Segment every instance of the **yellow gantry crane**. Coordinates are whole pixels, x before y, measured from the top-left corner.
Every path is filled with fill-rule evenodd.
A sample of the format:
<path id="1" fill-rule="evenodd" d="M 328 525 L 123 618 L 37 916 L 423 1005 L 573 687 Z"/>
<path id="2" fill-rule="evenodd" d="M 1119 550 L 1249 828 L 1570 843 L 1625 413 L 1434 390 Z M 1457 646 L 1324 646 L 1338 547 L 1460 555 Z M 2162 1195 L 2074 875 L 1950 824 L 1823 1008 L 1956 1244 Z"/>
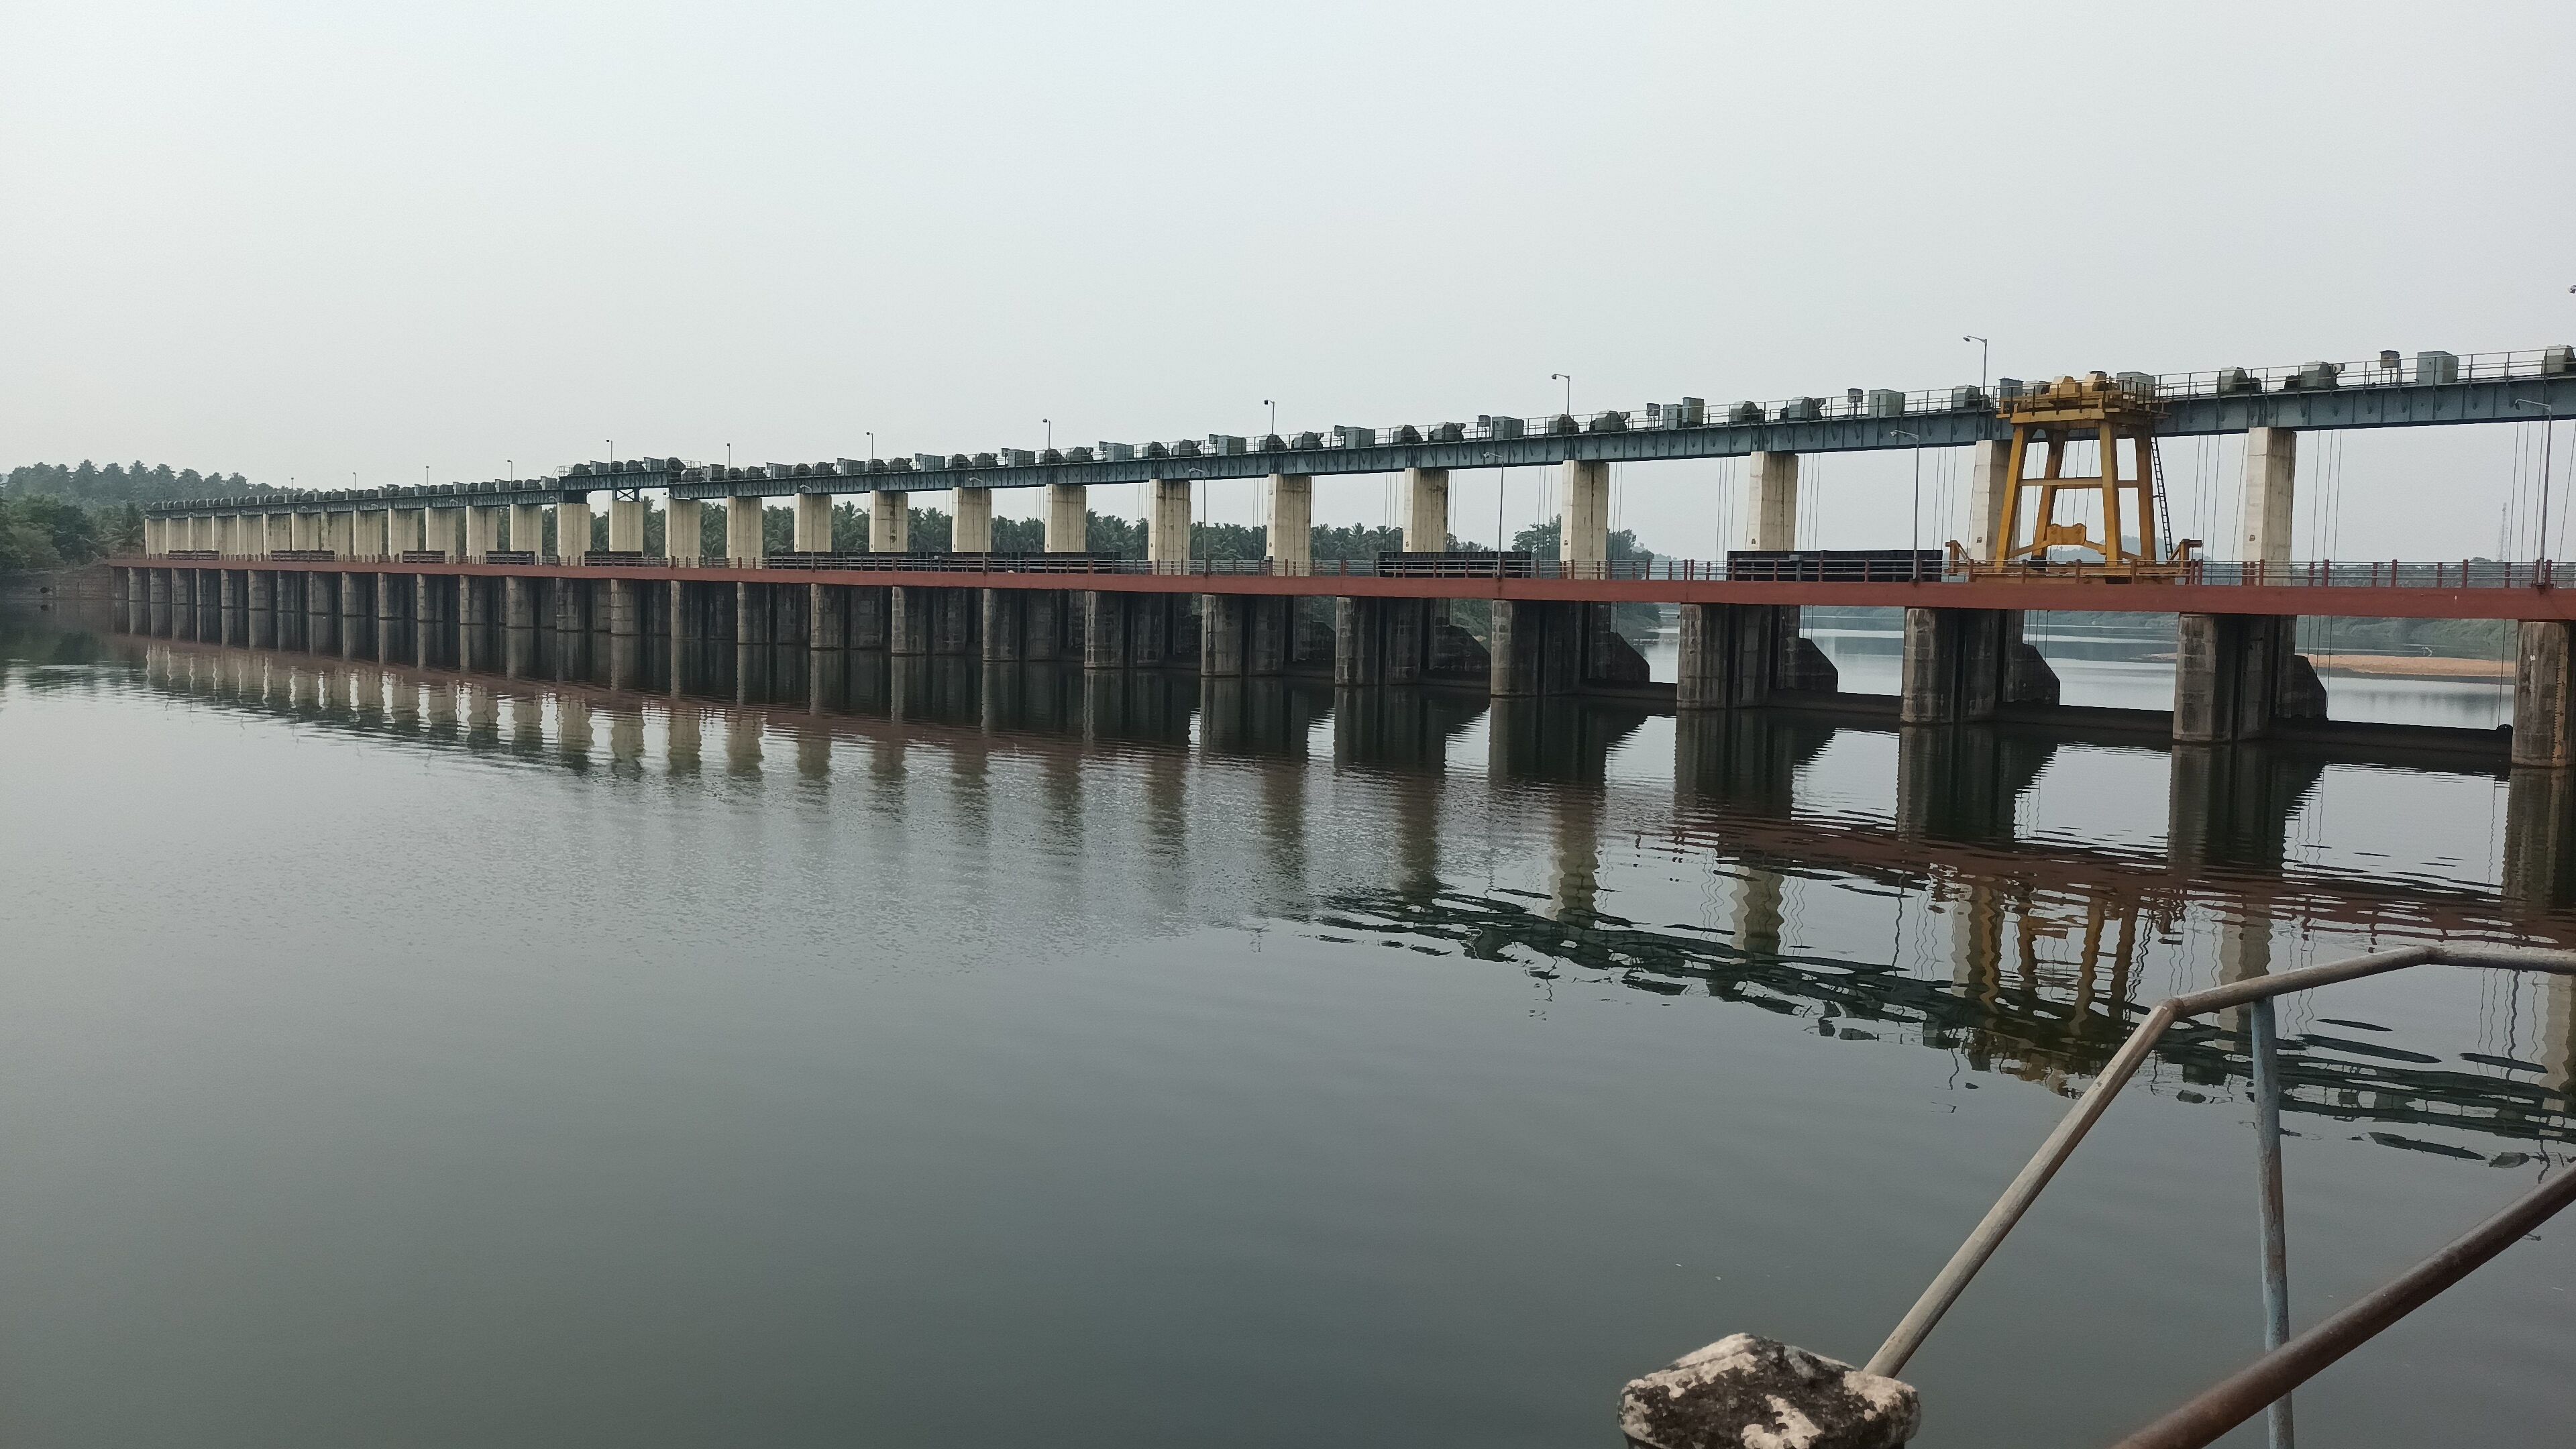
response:
<path id="1" fill-rule="evenodd" d="M 1990 576 L 2064 576 L 2064 561 L 2052 562 L 2052 550 L 2072 548 L 2100 555 L 2098 563 L 2082 559 L 2082 574 L 2119 580 L 2179 578 L 2197 540 L 2168 540 L 2153 434 L 2156 409 L 2152 389 L 2094 371 L 2082 378 L 2062 377 L 2001 402 L 1997 413 L 2014 427 L 1991 558 L 1972 561 L 1970 572 Z M 2086 494 L 2098 497 L 2104 537 L 2094 538 L 2086 522 L 2060 520 L 2060 498 L 2079 503 Z M 2087 476 L 2066 473 L 2071 446 L 2082 440 L 2098 445 L 2099 472 Z M 2121 476 L 2122 442 L 2128 443 L 2135 471 Z M 2026 507 L 2026 492 L 2037 489 L 2036 507 Z"/>

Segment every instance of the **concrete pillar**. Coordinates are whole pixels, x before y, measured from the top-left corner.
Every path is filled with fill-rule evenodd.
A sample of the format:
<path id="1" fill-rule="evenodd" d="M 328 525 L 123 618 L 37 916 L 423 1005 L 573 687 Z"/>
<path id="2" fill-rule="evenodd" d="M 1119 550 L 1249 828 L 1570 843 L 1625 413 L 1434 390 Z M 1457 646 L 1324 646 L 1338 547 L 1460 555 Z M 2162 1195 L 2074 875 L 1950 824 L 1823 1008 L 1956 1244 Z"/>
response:
<path id="1" fill-rule="evenodd" d="M 273 648 L 277 643 L 275 604 L 275 575 L 272 571 L 255 569 L 247 572 L 247 643 L 254 648 Z"/>
<path id="2" fill-rule="evenodd" d="M 2243 503 L 2239 558 L 2272 566 L 2285 566 L 2291 561 L 2297 436 L 2294 430 L 2275 427 L 2249 428 L 2245 442 Z"/>
<path id="3" fill-rule="evenodd" d="M 1202 634 L 1200 659 L 1202 676 L 1212 678 L 1242 678 L 1246 672 L 1249 596 L 1237 594 L 1210 594 L 1201 597 Z"/>
<path id="4" fill-rule="evenodd" d="M 2003 697 L 2006 644 L 2004 636 L 2005 611 L 1911 607 L 1905 609 L 1899 721 L 1906 724 L 1946 724 L 1992 719 Z"/>
<path id="5" fill-rule="evenodd" d="M 607 550 L 616 553 L 641 554 L 644 543 L 645 504 L 641 498 L 612 498 L 608 505 Z"/>
<path id="6" fill-rule="evenodd" d="M 1084 666 L 1088 670 L 1123 669 L 1129 666 L 1128 593 L 1089 590 L 1081 595 L 1085 612 Z"/>
<path id="7" fill-rule="evenodd" d="M 1676 677 L 1676 706 L 1684 711 L 1751 707 L 1766 704 L 1780 681 L 1783 638 L 1776 605 L 1683 605 L 1680 610 L 1679 656 Z"/>
<path id="8" fill-rule="evenodd" d="M 388 507 L 360 510 L 354 519 L 356 535 L 352 550 L 359 556 L 371 559 L 383 559 L 392 552 L 392 512 Z"/>
<path id="9" fill-rule="evenodd" d="M 1088 550 L 1087 528 L 1088 524 L 1087 491 L 1083 485 L 1051 484 L 1045 488 L 1045 551 L 1052 553 L 1080 553 Z"/>
<path id="10" fill-rule="evenodd" d="M 2294 617 L 2185 614 L 2179 617 L 2172 738 L 2183 743 L 2221 743 L 2265 737 L 2280 720 L 2324 718 L 2324 692 L 2310 663 L 2296 652 Z"/>
<path id="11" fill-rule="evenodd" d="M 608 597 L 609 631 L 612 641 L 638 638 L 642 632 L 642 585 L 639 581 L 624 577 L 611 577 L 606 583 Z"/>
<path id="12" fill-rule="evenodd" d="M 1075 608 L 1074 595 L 1061 590 L 1019 590 L 1019 632 L 1024 659 L 1050 663 L 1068 656 L 1069 612 Z"/>
<path id="13" fill-rule="evenodd" d="M 800 493 L 795 495 L 792 544 L 794 551 L 801 553 L 827 553 L 832 551 L 832 496 L 827 493 Z"/>
<path id="14" fill-rule="evenodd" d="M 1450 481 L 1448 469 L 1414 467 L 1406 470 L 1404 488 L 1403 547 L 1406 552 L 1439 553 L 1448 551 L 1450 511 Z M 1606 548 L 1606 508 L 1603 515 Z"/>
<path id="15" fill-rule="evenodd" d="M 2011 543 L 2002 537 L 2008 492 L 2010 442 L 1992 440 L 1970 444 L 1972 530 L 1968 545 L 1970 559 L 1984 563 L 2000 562 L 2002 553 Z"/>
<path id="16" fill-rule="evenodd" d="M 810 650 L 838 650 L 848 646 L 848 622 L 846 590 L 819 583 L 807 585 L 807 642 Z"/>
<path id="17" fill-rule="evenodd" d="M 287 514 L 287 549 L 291 551 L 303 551 L 318 547 L 314 522 L 317 516 L 298 510 Z"/>
<path id="18" fill-rule="evenodd" d="M 357 526 L 357 514 L 353 511 L 331 513 L 327 518 L 324 547 L 330 549 L 338 559 L 345 560 L 356 554 Z"/>
<path id="19" fill-rule="evenodd" d="M 373 587 L 374 575 L 344 572 L 339 577 L 337 594 L 341 615 L 339 625 L 340 654 L 343 659 L 353 659 L 372 653 Z"/>
<path id="20" fill-rule="evenodd" d="M 961 553 L 988 553 L 992 551 L 993 521 L 992 489 L 962 487 L 955 490 L 951 551 Z"/>
<path id="21" fill-rule="evenodd" d="M 506 511 L 498 506 L 473 506 L 466 509 L 465 536 L 462 561 L 481 563 L 488 554 L 499 547 L 499 538 Z"/>
<path id="22" fill-rule="evenodd" d="M 2518 767 L 2562 768 L 2576 763 L 2576 670 L 2571 670 L 2571 633 L 2576 627 L 2560 621 L 2522 621 L 2518 627 L 2513 719 L 2511 730 L 2511 763 Z"/>
<path id="23" fill-rule="evenodd" d="M 337 593 L 338 575 L 325 572 L 309 572 L 301 575 L 305 596 L 305 649 L 318 653 L 338 653 L 337 621 L 339 616 Z"/>
<path id="24" fill-rule="evenodd" d="M 1799 457 L 1793 453 L 1758 452 L 1750 455 L 1747 468 L 1748 494 L 1747 523 L 1743 547 L 1752 550 L 1788 550 L 1796 547 L 1799 479 Z"/>
<path id="25" fill-rule="evenodd" d="M 398 558 L 402 553 L 425 550 L 426 522 L 424 515 L 426 510 L 414 507 L 388 510 L 388 554 Z"/>
<path id="26" fill-rule="evenodd" d="M 927 655 L 931 650 L 933 614 L 936 606 L 932 589 L 915 586 L 895 586 L 890 589 L 888 632 L 890 653 L 896 656 Z"/>
<path id="27" fill-rule="evenodd" d="M 1583 628 L 1582 605 L 1497 599 L 1491 605 L 1489 692 L 1498 699 L 1572 694 L 1581 688 L 1583 671 Z M 1336 649 L 1336 683 L 1342 682 L 1341 651 Z"/>
<path id="28" fill-rule="evenodd" d="M 508 507 L 507 546 L 513 551 L 541 555 L 545 552 L 543 540 L 544 505 L 533 503 L 515 503 Z"/>
<path id="29" fill-rule="evenodd" d="M 871 552 L 897 554 L 909 552 L 911 547 L 908 493 L 878 489 L 870 494 L 869 548 Z"/>
<path id="30" fill-rule="evenodd" d="M 564 563 L 579 565 L 591 548 L 591 525 L 592 511 L 586 497 L 578 499 L 565 499 L 555 504 L 555 556 Z"/>
<path id="31" fill-rule="evenodd" d="M 1029 594 L 1052 592 L 988 588 L 980 590 L 982 659 L 994 663 L 1016 662 L 1027 658 L 1027 606 Z"/>
<path id="32" fill-rule="evenodd" d="M 1273 474 L 1269 480 L 1270 488 L 1267 546 L 1275 573 L 1296 575 L 1312 572 L 1311 531 L 1312 476 L 1306 475 Z"/>
<path id="33" fill-rule="evenodd" d="M 1598 573 L 1608 559 L 1609 463 L 1569 459 L 1561 465 L 1560 562 L 1589 567 L 1586 571 Z"/>
<path id="34" fill-rule="evenodd" d="M 413 587 L 410 575 L 379 573 L 376 577 L 375 659 L 383 663 L 394 663 L 404 655 L 407 639 L 404 633 Z"/>
<path id="35" fill-rule="evenodd" d="M 703 560 L 703 538 L 700 500 L 675 497 L 667 499 L 665 556 L 673 565 L 696 566 Z"/>
<path id="36" fill-rule="evenodd" d="M 1154 479 L 1149 485 L 1147 558 L 1157 572 L 1186 572 L 1191 553 L 1192 484 L 1190 479 Z"/>

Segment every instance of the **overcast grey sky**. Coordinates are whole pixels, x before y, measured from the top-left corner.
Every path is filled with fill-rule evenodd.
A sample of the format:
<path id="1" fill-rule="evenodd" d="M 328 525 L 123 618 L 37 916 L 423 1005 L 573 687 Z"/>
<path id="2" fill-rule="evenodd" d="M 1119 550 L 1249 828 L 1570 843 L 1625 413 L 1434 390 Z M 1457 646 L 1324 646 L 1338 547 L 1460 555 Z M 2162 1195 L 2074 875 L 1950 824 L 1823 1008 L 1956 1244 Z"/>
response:
<path id="1" fill-rule="evenodd" d="M 15 0 L 0 9 L 0 462 L 142 459 L 325 487 L 536 472 L 603 452 L 768 460 L 963 450 L 1062 442 L 1259 431 L 1274 397 L 1283 429 L 1541 412 L 1571 371 L 1578 408 L 1973 380 L 1983 333 L 1999 375 L 2274 364 L 2424 349 L 2506 350 L 2576 339 L 2576 174 L 2561 138 L 2576 61 L 2576 5 L 1832 5 L 170 4 Z M 2302 506 L 2301 530 L 2353 558 L 2490 553 L 2525 428 L 2349 435 L 2340 511 Z M 1624 469 L 1618 519 L 1661 551 L 1703 556 L 1716 546 L 1716 463 Z M 1828 459 L 1809 543 L 1904 543 L 1910 458 Z M 1390 488 L 1377 479 L 1319 483 L 1319 517 L 1379 522 Z M 1457 487 L 1457 532 L 1490 538 L 1498 499 L 1490 474 Z M 2234 450 L 2207 456 L 2168 451 L 2186 532 L 2194 476 L 2234 478 Z M 1217 485 L 1208 515 L 1251 520 L 1259 484 Z M 1543 480 L 1517 474 L 1503 500 L 1515 525 L 1543 503 Z"/>

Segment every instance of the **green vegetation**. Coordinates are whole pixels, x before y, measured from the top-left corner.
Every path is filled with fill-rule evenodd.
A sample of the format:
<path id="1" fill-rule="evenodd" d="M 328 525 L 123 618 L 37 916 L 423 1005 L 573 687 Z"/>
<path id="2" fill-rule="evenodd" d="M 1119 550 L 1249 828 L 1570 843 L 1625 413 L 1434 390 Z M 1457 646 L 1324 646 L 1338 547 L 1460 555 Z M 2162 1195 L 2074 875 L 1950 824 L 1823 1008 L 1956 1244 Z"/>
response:
<path id="1" fill-rule="evenodd" d="M 0 485 L 0 571 L 44 570 L 86 564 L 117 550 L 140 548 L 142 533 L 140 504 L 219 495 L 278 493 L 283 490 L 251 485 L 240 475 L 207 474 L 142 463 L 97 465 L 86 459 L 77 465 L 33 464 L 12 468 Z"/>

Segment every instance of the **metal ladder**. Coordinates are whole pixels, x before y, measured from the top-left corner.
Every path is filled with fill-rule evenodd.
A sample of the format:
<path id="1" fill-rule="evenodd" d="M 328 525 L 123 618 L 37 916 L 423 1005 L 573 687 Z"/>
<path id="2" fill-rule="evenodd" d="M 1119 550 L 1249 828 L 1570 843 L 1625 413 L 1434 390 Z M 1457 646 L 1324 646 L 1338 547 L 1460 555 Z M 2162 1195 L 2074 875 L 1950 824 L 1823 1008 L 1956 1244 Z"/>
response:
<path id="1" fill-rule="evenodd" d="M 2148 450 L 2155 494 L 2159 535 L 2167 558 L 2154 559 L 2150 562 L 2170 562 L 2177 551 L 2178 540 L 2172 531 L 2160 442 L 2150 437 Z"/>

